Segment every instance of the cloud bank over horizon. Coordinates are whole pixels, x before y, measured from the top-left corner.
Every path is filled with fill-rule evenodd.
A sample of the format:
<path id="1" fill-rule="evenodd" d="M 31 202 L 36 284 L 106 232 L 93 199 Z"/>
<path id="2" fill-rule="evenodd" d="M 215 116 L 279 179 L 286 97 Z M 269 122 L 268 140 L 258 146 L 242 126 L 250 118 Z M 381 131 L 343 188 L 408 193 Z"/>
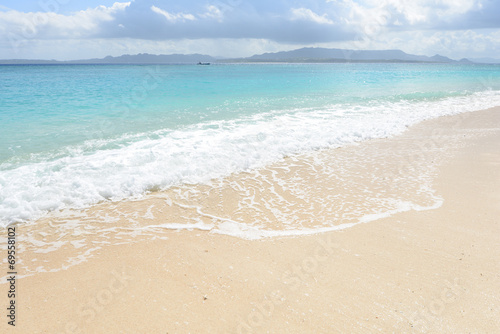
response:
<path id="1" fill-rule="evenodd" d="M 279 0 L 272 2 L 260 0 L 210 0 L 202 1 L 186 0 L 181 3 L 172 1 L 136 0 L 125 2 L 116 2 L 92 0 L 78 5 L 68 0 L 28 0 L 22 4 L 9 0 L 0 7 L 0 58 L 55 59 L 78 59 L 143 52 L 156 53 L 202 53 L 218 56 L 241 57 L 259 53 L 293 49 L 305 46 L 335 47 L 353 49 L 400 49 L 410 53 L 432 55 L 437 53 L 454 58 L 469 57 L 496 57 L 500 49 L 500 2 L 491 0 L 319 0 Z"/>

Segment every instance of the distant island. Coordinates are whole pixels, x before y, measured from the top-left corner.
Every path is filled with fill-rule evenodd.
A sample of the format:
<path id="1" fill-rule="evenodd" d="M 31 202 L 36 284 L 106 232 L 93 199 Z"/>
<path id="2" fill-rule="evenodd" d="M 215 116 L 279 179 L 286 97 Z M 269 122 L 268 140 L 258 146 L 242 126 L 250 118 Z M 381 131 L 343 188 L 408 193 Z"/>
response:
<path id="1" fill-rule="evenodd" d="M 133 55 L 124 55 L 116 57 L 110 56 L 103 58 L 64 61 L 50 60 L 38 60 L 16 59 L 0 60 L 0 64 L 92 64 L 187 64 L 210 63 L 263 63 L 267 62 L 272 63 L 481 63 L 500 64 L 500 59 L 484 58 L 466 59 L 454 60 L 437 54 L 431 57 L 419 55 L 408 54 L 400 50 L 357 50 L 322 48 L 302 48 L 296 50 L 262 54 L 244 58 L 216 58 L 208 55 L 198 54 L 182 54 L 156 55 L 144 53 Z"/>

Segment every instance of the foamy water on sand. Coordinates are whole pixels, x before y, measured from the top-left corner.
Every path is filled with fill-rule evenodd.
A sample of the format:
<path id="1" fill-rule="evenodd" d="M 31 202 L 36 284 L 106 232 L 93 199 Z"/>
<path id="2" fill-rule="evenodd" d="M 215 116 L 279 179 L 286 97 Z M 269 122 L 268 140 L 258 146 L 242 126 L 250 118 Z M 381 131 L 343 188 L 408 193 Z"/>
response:
<path id="1" fill-rule="evenodd" d="M 88 260 L 110 245 L 128 244 L 157 239 L 168 241 L 173 233 L 188 230 L 194 233 L 212 233 L 253 240 L 272 237 L 291 237 L 344 229 L 363 223 L 374 223 L 379 219 L 410 210 L 430 210 L 442 206 L 443 198 L 434 189 L 433 183 L 438 166 L 463 145 L 463 134 L 441 136 L 438 132 L 410 131 L 389 141 L 376 140 L 335 149 L 325 149 L 287 157 L 265 167 L 237 173 L 200 184 L 186 184 L 150 194 L 139 199 L 102 203 L 86 209 L 70 209 L 53 212 L 35 223 L 20 225 L 19 241 L 26 251 L 35 253 L 34 263 L 19 263 L 26 277 L 37 273 L 63 270 Z M 457 125 L 444 123 L 447 131 Z M 480 136 L 484 133 L 470 132 L 470 136 Z"/>

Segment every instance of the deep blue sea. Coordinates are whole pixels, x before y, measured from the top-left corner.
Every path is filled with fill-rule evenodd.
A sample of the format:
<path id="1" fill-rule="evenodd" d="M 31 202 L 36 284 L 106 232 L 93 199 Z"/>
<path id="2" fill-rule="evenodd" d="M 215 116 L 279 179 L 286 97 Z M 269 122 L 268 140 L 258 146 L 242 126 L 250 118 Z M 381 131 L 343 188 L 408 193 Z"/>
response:
<path id="1" fill-rule="evenodd" d="M 0 224 L 5 225 L 12 222 L 35 219 L 50 211 L 66 208 L 81 208 L 106 200 L 117 200 L 184 183 L 198 183 L 244 170 L 262 167 L 286 156 L 321 148 L 336 147 L 373 138 L 388 137 L 402 132 L 408 126 L 429 118 L 488 108 L 500 105 L 500 65 L 417 64 L 216 64 L 211 66 L 179 65 L 37 65 L 0 66 Z"/>

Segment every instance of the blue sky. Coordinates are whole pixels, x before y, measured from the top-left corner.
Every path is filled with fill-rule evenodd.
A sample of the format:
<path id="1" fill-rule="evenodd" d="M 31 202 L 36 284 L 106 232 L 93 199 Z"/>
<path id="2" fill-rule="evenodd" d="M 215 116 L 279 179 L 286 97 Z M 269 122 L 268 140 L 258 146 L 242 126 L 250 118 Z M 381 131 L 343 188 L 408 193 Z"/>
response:
<path id="1" fill-rule="evenodd" d="M 182 53 L 201 53 L 216 56 L 241 57 L 260 53 L 294 49 L 307 46 L 359 49 L 400 49 L 409 53 L 431 55 L 438 53 L 456 59 L 464 57 L 500 57 L 500 1 L 494 0 L 268 0 L 207 0 L 161 1 L 147 0 L 121 1 L 89 0 L 85 1 L 69 0 L 6 0 L 0 6 L 0 59 L 20 58 L 35 59 L 80 59 L 147 52 L 157 54 Z"/>

